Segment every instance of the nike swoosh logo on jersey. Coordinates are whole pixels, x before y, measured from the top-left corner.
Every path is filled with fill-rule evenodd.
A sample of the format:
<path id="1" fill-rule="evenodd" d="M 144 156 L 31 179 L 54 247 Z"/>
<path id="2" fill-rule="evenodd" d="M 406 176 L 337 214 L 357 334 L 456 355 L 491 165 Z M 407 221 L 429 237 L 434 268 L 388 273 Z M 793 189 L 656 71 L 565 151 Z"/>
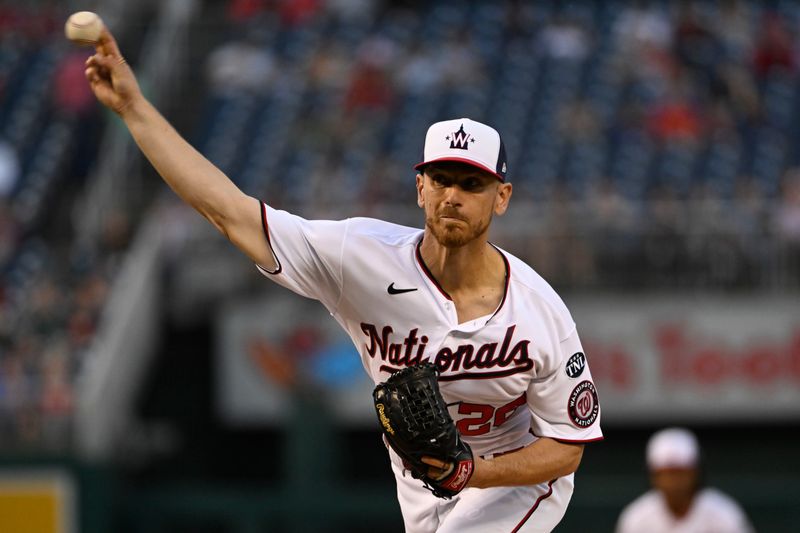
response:
<path id="1" fill-rule="evenodd" d="M 388 286 L 387 290 L 389 294 L 393 295 L 405 293 L 414 291 L 418 290 L 418 288 L 414 288 L 400 289 L 394 287 L 394 282 Z"/>

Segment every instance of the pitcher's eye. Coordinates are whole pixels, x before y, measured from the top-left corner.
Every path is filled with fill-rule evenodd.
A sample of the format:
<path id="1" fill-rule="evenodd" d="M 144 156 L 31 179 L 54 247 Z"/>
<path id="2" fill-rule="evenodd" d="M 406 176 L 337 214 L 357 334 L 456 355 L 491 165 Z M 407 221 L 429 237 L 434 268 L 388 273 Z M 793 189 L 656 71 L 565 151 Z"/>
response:
<path id="1" fill-rule="evenodd" d="M 432 182 L 436 185 L 443 187 L 450 186 L 451 182 L 445 175 L 441 174 L 436 174 L 431 177 Z"/>
<path id="2" fill-rule="evenodd" d="M 467 191 L 475 190 L 481 186 L 481 180 L 474 178 L 468 178 L 461 183 L 461 187 Z"/>

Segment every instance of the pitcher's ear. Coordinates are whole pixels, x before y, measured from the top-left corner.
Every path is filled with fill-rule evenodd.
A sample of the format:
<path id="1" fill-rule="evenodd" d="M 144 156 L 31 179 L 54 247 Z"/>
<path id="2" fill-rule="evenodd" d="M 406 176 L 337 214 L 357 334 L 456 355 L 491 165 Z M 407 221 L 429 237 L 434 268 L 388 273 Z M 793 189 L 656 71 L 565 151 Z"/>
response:
<path id="1" fill-rule="evenodd" d="M 497 194 L 495 202 L 495 214 L 500 215 L 504 214 L 508 207 L 509 202 L 513 192 L 513 187 L 511 183 L 501 183 L 497 189 Z"/>

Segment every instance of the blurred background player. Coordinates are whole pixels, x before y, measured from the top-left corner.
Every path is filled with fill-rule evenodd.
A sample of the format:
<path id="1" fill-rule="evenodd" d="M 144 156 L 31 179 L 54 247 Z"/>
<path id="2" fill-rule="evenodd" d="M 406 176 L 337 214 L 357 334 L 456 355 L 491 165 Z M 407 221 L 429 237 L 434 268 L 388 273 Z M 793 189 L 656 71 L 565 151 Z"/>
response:
<path id="1" fill-rule="evenodd" d="M 632 502 L 623 510 L 616 528 L 616 533 L 751 533 L 753 529 L 744 512 L 733 499 L 716 489 L 703 486 L 699 446 L 695 435 L 685 428 L 670 428 L 659 431 L 652 436 L 647 447 L 646 456 L 652 489 Z"/>

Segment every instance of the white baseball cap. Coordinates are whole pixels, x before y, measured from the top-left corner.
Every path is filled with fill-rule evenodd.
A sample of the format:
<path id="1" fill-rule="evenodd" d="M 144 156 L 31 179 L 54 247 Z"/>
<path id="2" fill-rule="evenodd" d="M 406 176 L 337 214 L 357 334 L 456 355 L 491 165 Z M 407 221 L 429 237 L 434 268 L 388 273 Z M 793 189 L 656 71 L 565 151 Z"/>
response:
<path id="1" fill-rule="evenodd" d="M 648 442 L 646 455 L 648 467 L 652 470 L 666 468 L 688 468 L 697 467 L 699 460 L 699 446 L 695 435 L 687 429 L 681 428 L 668 428 L 655 433 Z"/>
<path id="2" fill-rule="evenodd" d="M 426 135 L 423 156 L 423 161 L 413 167 L 421 172 L 427 164 L 442 161 L 449 161 L 465 163 L 486 171 L 496 176 L 499 180 L 504 182 L 506 178 L 507 164 L 504 146 L 499 134 L 494 128 L 479 122 L 466 118 L 461 118 L 434 123 L 429 128 Z"/>

